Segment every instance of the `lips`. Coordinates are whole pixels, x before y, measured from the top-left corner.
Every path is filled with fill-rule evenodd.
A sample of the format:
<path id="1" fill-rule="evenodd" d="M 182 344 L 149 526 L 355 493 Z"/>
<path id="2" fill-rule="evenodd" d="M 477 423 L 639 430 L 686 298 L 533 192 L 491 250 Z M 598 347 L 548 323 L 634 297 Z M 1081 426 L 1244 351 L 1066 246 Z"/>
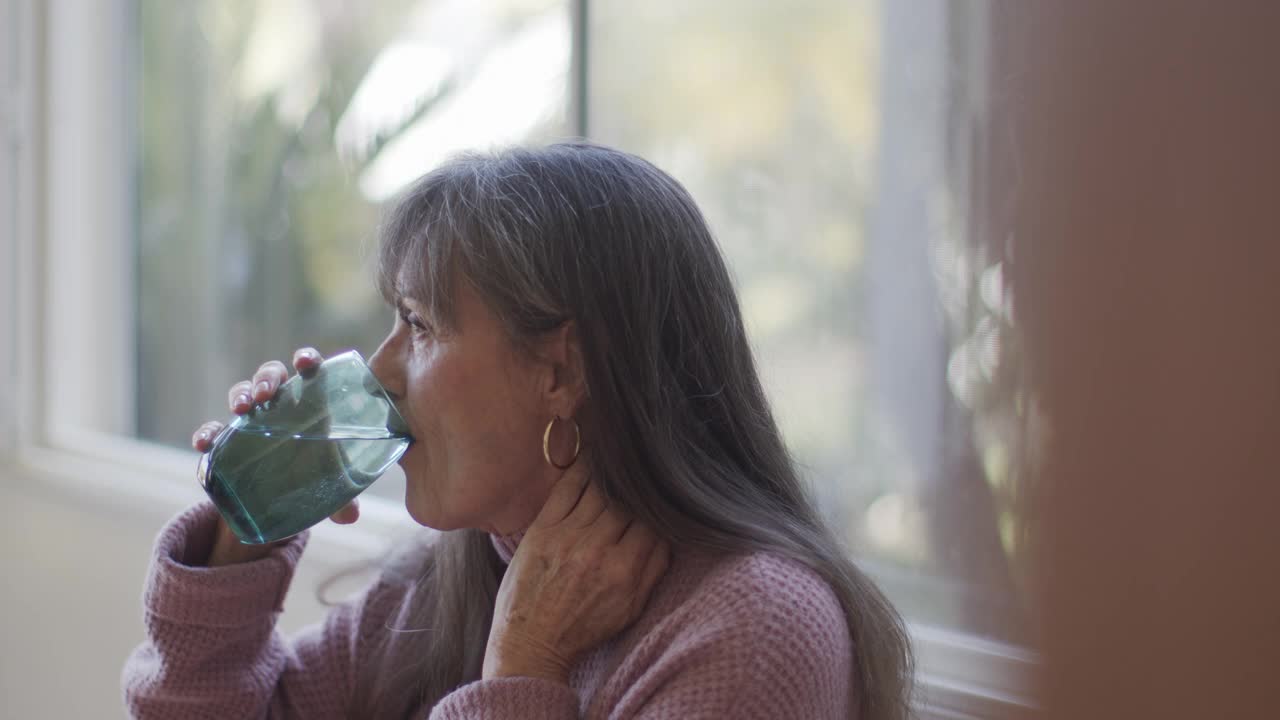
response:
<path id="1" fill-rule="evenodd" d="M 399 465 L 403 465 L 406 459 L 414 449 L 417 443 L 413 440 L 411 440 L 405 450 L 395 462 Z"/>

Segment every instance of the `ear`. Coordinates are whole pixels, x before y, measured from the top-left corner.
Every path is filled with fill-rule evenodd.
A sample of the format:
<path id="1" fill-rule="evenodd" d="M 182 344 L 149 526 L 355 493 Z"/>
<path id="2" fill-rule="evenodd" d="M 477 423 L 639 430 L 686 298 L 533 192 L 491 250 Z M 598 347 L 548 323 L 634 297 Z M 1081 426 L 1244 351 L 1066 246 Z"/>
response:
<path id="1" fill-rule="evenodd" d="M 573 321 L 568 321 L 546 333 L 536 341 L 535 352 L 545 371 L 542 375 L 540 391 L 550 412 L 564 418 L 573 417 L 585 401 L 587 394 L 585 371 L 576 325 Z"/>

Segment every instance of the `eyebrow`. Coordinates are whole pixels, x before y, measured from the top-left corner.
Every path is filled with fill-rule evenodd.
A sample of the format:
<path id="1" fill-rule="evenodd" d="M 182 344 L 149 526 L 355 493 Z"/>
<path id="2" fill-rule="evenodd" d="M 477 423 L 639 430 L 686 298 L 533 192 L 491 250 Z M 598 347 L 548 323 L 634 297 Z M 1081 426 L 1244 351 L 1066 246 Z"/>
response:
<path id="1" fill-rule="evenodd" d="M 397 310 L 405 313 L 410 312 L 419 312 L 425 310 L 425 304 L 404 295 L 397 294 L 394 299 L 394 304 Z M 411 303 L 417 307 L 413 307 L 409 304 Z"/>

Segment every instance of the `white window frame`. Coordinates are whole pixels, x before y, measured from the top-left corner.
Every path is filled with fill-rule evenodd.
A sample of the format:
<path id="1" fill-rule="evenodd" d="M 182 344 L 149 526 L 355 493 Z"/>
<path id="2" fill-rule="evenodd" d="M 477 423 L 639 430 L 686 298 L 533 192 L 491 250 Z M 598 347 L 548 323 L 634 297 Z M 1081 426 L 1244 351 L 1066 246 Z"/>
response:
<path id="1" fill-rule="evenodd" d="M 0 217 L 0 415 L 0 479 L 61 502 L 91 507 L 158 528 L 165 519 L 203 496 L 194 479 L 196 454 L 130 438 L 134 384 L 134 262 L 129 235 L 133 149 L 129 146 L 131 57 L 130 0 L 0 0 L 10 21 L 0 44 L 13 49 L 0 59 L 0 191 L 14 198 L 12 218 Z M 922 718 L 1022 717 L 1034 713 L 1028 696 L 1036 660 L 1030 652 L 942 628 L 911 624 L 919 661 L 918 704 Z M 401 506 L 372 496 L 362 503 L 362 522 L 342 529 L 325 522 L 313 532 L 312 549 L 336 567 L 355 558 L 370 556 L 411 525 Z M 581 101 L 586 0 L 574 0 L 574 114 L 584 124 Z"/>

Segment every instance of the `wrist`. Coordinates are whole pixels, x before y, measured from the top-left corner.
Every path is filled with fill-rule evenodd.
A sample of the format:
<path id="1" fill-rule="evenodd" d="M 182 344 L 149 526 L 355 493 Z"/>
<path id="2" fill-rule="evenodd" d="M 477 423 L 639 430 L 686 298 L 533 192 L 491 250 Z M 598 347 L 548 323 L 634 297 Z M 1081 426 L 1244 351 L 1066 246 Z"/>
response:
<path id="1" fill-rule="evenodd" d="M 266 557 L 271 551 L 273 544 L 251 545 L 241 543 L 225 522 L 219 519 L 218 525 L 213 546 L 205 563 L 206 567 L 214 567 L 251 562 Z"/>
<path id="2" fill-rule="evenodd" d="M 552 666 L 535 663 L 504 663 L 498 664 L 483 675 L 483 679 L 523 677 L 540 679 L 563 685 L 569 685 L 569 674 L 567 670 Z"/>
<path id="3" fill-rule="evenodd" d="M 506 677 L 533 677 L 568 686 L 570 672 L 568 663 L 548 652 L 541 652 L 526 648 L 498 643 L 491 643 L 486 651 L 482 675 L 482 679 L 492 679 Z"/>

